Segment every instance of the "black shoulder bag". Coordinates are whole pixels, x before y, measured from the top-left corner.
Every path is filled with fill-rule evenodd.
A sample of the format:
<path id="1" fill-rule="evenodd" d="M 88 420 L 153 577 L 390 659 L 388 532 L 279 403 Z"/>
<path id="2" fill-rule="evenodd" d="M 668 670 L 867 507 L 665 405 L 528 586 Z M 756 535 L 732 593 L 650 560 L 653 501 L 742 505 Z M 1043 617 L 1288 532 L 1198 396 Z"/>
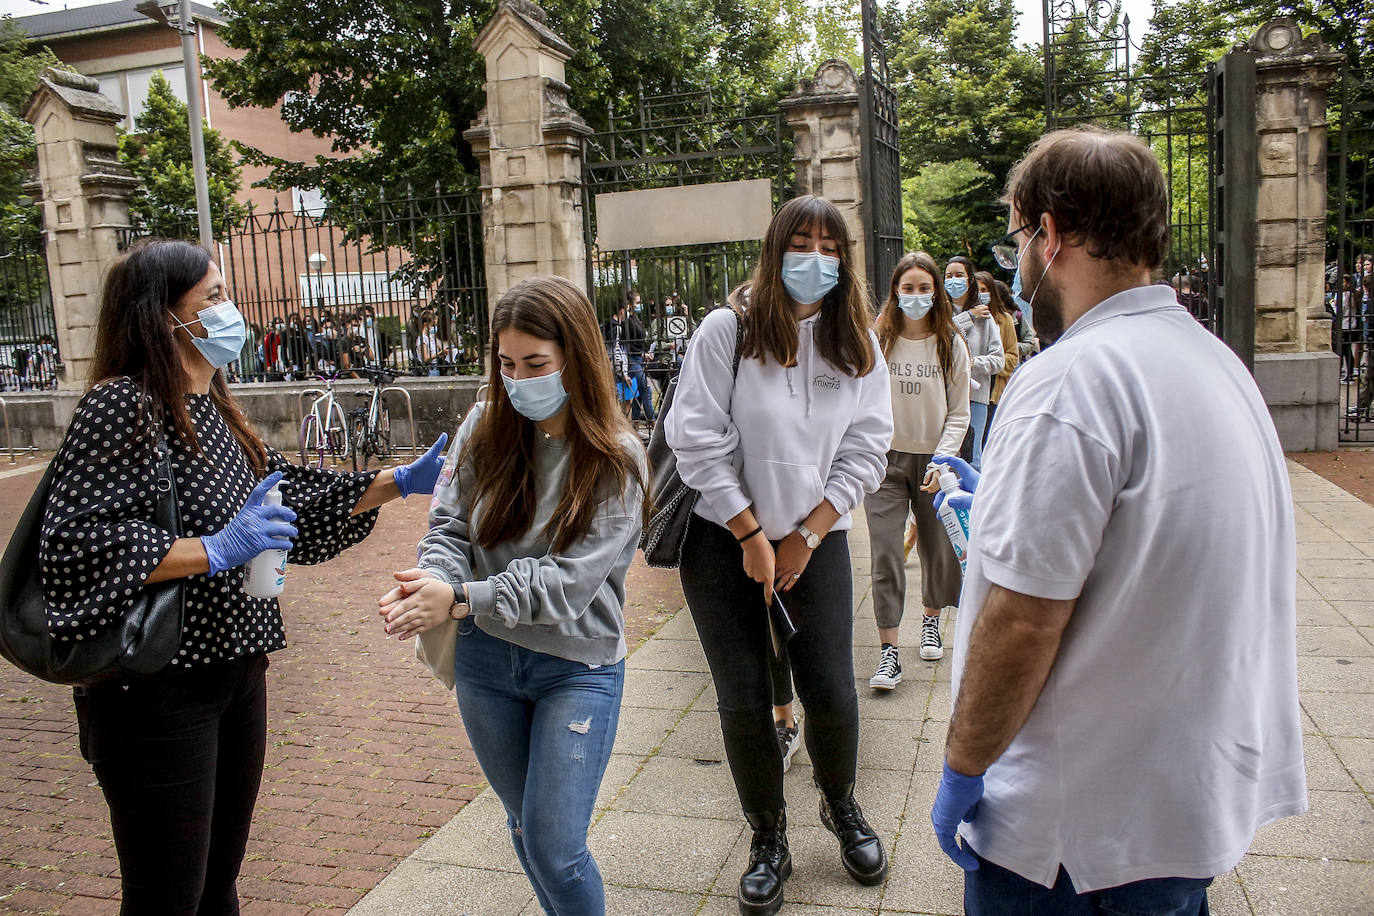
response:
<path id="1" fill-rule="evenodd" d="M 122 619 L 81 640 L 57 640 L 50 631 L 41 579 L 39 552 L 42 524 L 56 466 L 55 457 L 20 517 L 0 564 L 0 654 L 24 672 L 54 683 L 88 686 L 119 676 L 149 676 L 165 668 L 177 652 L 183 632 L 185 578 L 179 578 L 144 586 Z M 179 505 L 168 444 L 158 422 L 158 491 L 154 523 L 180 537 L 182 532 Z"/>
<path id="2" fill-rule="evenodd" d="M 649 566 L 660 568 L 675 568 L 679 566 L 683 547 L 695 506 L 700 494 L 685 484 L 678 473 L 676 455 L 666 442 L 664 424 L 672 405 L 678 382 L 676 376 L 670 382 L 664 394 L 647 449 L 652 480 L 650 492 L 653 510 L 641 538 L 640 545 Z M 736 334 L 733 375 L 737 377 L 740 362 L 743 328 L 741 317 L 736 313 Z"/>

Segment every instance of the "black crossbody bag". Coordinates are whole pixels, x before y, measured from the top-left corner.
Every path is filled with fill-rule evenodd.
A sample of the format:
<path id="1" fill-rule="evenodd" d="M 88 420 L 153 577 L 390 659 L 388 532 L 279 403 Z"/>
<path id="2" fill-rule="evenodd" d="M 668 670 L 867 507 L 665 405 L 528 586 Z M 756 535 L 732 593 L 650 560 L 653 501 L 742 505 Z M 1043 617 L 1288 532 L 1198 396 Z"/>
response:
<path id="1" fill-rule="evenodd" d="M 657 568 L 675 568 L 679 566 L 683 547 L 699 493 L 685 484 L 678 473 L 676 455 L 666 442 L 664 425 L 674 399 L 679 378 L 674 377 L 666 389 L 647 449 L 651 475 L 650 497 L 654 508 L 639 542 L 647 564 Z M 736 338 L 732 377 L 737 377 L 740 362 L 743 328 L 741 317 L 736 313 Z"/>
<path id="2" fill-rule="evenodd" d="M 0 654 L 24 672 L 53 683 L 86 686 L 121 677 L 153 675 L 167 666 L 178 650 L 183 632 L 185 579 L 179 578 L 144 586 L 132 605 L 119 621 L 79 640 L 56 640 L 50 631 L 41 579 L 39 552 L 42 524 L 52 485 L 57 458 L 53 458 L 21 516 L 0 563 Z M 153 522 L 180 538 L 182 532 L 179 503 L 168 444 L 158 422 L 158 492 Z"/>

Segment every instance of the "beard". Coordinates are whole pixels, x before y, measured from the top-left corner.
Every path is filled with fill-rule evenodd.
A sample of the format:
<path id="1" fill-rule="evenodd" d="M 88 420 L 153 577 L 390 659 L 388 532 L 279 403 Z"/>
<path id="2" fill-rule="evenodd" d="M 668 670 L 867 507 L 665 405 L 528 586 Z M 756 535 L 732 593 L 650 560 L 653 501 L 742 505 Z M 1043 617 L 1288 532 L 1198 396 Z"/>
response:
<path id="1" fill-rule="evenodd" d="M 1048 268 L 1034 249 L 1026 251 L 1024 258 L 1031 272 L 1038 279 L 1029 287 L 1033 291 L 1031 295 L 1032 326 L 1040 340 L 1042 349 L 1055 342 L 1065 332 L 1061 298 L 1059 292 L 1051 283 L 1046 275 Z"/>

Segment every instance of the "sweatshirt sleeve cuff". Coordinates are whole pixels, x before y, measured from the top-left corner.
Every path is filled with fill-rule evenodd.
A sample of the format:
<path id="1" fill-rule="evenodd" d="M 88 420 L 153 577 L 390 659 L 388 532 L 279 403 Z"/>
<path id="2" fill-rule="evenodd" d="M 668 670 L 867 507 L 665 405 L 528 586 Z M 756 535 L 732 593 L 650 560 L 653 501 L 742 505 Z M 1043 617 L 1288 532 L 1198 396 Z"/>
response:
<path id="1" fill-rule="evenodd" d="M 702 494 L 712 509 L 720 518 L 723 524 L 750 507 L 751 501 L 740 486 L 733 486 L 712 492 L 709 496 Z"/>
<path id="2" fill-rule="evenodd" d="M 494 617 L 496 606 L 496 591 L 495 584 L 489 579 L 469 581 L 466 586 L 469 607 L 473 615 L 478 616 Z"/>

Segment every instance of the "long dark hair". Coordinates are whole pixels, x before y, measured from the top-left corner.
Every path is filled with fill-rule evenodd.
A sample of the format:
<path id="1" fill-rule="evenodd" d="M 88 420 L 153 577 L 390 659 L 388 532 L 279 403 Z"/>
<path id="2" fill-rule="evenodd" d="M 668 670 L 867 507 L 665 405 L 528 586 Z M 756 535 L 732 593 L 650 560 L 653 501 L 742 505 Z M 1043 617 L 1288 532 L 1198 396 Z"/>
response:
<path id="1" fill-rule="evenodd" d="M 902 256 L 895 267 L 890 281 L 889 294 L 876 322 L 876 330 L 884 356 L 890 355 L 892 347 L 903 329 L 906 317 L 899 309 L 898 291 L 901 277 L 913 268 L 929 273 L 934 289 L 934 303 L 928 316 L 931 329 L 936 339 L 937 356 L 944 376 L 948 378 L 952 370 L 952 349 L 955 336 L 962 336 L 953 319 L 953 308 L 945 289 L 935 261 L 927 252 L 919 251 Z"/>
<path id="2" fill-rule="evenodd" d="M 567 433 L 570 462 L 563 494 L 544 532 L 556 552 L 585 537 L 602 502 L 621 493 L 632 476 L 642 493 L 646 519 L 649 513 L 647 486 L 636 458 L 626 451 L 622 437 L 632 429 L 616 402 L 609 363 L 593 307 L 580 289 L 560 277 L 535 277 L 515 285 L 501 297 L 492 313 L 487 403 L 460 456 L 460 463 L 470 463 L 475 480 L 471 506 L 483 508 L 472 541 L 487 548 L 526 534 L 533 523 L 537 500 L 534 466 L 536 424 L 515 410 L 503 383 L 498 353 L 500 331 L 514 329 L 559 344 L 566 358 L 561 377 L 569 398 Z"/>
<path id="3" fill-rule="evenodd" d="M 947 261 L 945 268 L 947 272 L 949 264 L 960 264 L 965 268 L 968 285 L 968 290 L 966 294 L 966 300 L 969 304 L 969 309 L 977 304 L 977 283 L 976 278 L 977 268 L 969 258 L 961 255 L 952 257 Z M 939 285 L 943 288 L 944 280 L 943 273 L 939 278 Z M 952 298 L 950 303 L 954 305 Z"/>
<path id="4" fill-rule="evenodd" d="M 740 356 L 772 359 L 785 368 L 797 365 L 798 323 L 782 280 L 782 260 L 793 234 L 808 231 L 817 224 L 836 242 L 840 266 L 838 285 L 823 297 L 815 340 L 823 359 L 851 377 L 860 377 L 872 370 L 875 360 L 868 333 L 871 321 L 862 277 L 853 266 L 849 232 L 838 209 L 826 199 L 804 195 L 788 201 L 776 212 L 764 237 L 761 257 L 750 282 L 750 306 L 743 314 L 744 332 Z"/>
<path id="5" fill-rule="evenodd" d="M 95 382 L 126 376 L 134 379 L 151 402 L 156 423 L 170 417 L 177 438 L 200 455 L 197 437 L 184 399 L 190 388 L 169 318 L 184 295 L 203 280 L 212 261 L 208 251 L 185 241 L 150 239 L 139 242 L 110 268 L 104 283 L 92 371 Z M 222 370 L 215 371 L 208 394 L 242 448 L 257 477 L 265 475 L 267 450 L 230 392 Z"/>

